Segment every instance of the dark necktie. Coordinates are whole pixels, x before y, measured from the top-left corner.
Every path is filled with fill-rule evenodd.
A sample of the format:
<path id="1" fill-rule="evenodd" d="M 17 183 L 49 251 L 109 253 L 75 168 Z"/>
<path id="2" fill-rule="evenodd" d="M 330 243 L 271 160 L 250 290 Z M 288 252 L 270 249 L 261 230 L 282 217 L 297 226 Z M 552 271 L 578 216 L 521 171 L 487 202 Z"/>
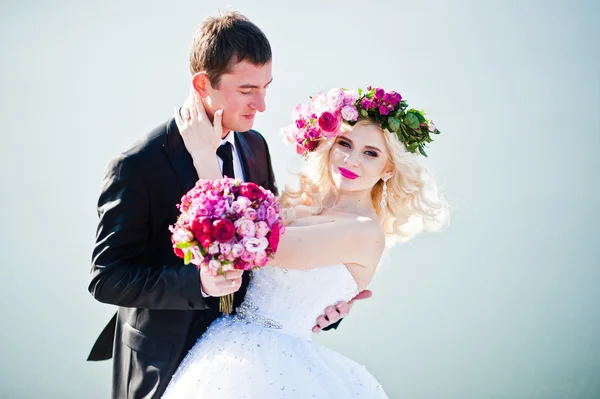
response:
<path id="1" fill-rule="evenodd" d="M 224 142 L 217 150 L 217 155 L 222 159 L 223 163 L 222 173 L 224 177 L 226 176 L 231 178 L 235 178 L 234 173 L 233 158 L 232 147 L 229 142 Z"/>

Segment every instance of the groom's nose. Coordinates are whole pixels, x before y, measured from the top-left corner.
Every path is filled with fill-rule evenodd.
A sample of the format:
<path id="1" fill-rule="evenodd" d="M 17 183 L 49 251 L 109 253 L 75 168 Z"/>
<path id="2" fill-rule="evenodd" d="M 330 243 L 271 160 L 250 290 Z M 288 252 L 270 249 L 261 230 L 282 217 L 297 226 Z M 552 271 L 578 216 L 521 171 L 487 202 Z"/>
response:
<path id="1" fill-rule="evenodd" d="M 250 107 L 254 110 L 258 111 L 259 112 L 264 112 L 266 109 L 266 104 L 265 99 L 266 93 L 264 92 L 258 92 L 253 98 L 250 104 Z"/>

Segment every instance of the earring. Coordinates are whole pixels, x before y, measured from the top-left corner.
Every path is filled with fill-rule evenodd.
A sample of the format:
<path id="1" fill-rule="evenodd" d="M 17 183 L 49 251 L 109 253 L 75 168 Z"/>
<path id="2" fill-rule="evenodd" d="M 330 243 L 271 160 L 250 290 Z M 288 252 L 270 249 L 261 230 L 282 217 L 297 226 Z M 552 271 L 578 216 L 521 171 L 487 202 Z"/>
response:
<path id="1" fill-rule="evenodd" d="M 386 199 L 387 195 L 387 180 L 390 178 L 387 176 L 382 178 L 384 183 L 383 185 L 382 198 L 380 202 L 380 206 L 385 209 L 387 204 Z"/>

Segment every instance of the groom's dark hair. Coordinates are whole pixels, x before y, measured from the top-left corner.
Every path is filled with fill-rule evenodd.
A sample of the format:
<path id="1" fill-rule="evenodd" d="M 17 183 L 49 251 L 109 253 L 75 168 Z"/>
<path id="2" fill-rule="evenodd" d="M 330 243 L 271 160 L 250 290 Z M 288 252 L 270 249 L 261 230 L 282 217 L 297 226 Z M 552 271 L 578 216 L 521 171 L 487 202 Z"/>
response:
<path id="1" fill-rule="evenodd" d="M 230 71 L 233 65 L 245 60 L 255 65 L 261 66 L 268 62 L 272 59 L 271 46 L 264 33 L 253 23 L 240 13 L 229 11 L 218 17 L 210 17 L 203 21 L 199 26 L 193 39 L 189 57 L 191 73 L 206 72 L 213 88 L 218 88 L 222 74 Z"/>

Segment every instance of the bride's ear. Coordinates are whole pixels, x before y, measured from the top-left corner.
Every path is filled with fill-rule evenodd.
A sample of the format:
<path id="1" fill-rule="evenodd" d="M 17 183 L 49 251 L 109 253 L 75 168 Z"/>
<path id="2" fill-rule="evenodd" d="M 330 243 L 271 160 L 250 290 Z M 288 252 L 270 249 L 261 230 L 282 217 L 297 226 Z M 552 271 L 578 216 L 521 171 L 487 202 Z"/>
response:
<path id="1" fill-rule="evenodd" d="M 209 91 L 212 87 L 209 80 L 208 75 L 204 72 L 199 72 L 194 74 L 192 78 L 192 84 L 193 88 L 196 92 L 201 98 L 205 98 L 209 95 Z"/>

